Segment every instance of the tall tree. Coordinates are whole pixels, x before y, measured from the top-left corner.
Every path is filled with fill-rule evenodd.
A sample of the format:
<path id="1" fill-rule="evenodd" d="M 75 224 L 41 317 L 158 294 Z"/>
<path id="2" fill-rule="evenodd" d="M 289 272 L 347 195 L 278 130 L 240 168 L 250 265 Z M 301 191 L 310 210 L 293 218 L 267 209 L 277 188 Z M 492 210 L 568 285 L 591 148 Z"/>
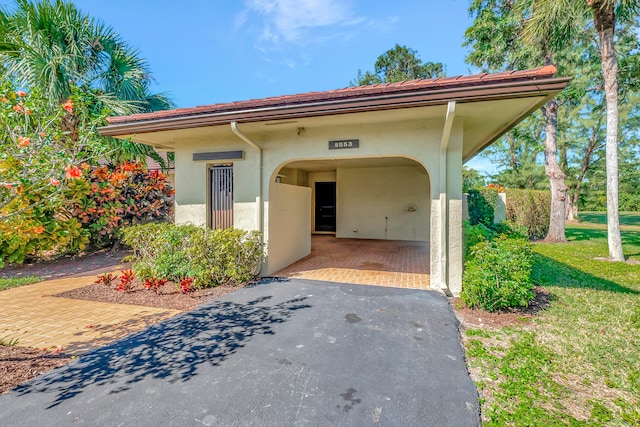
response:
<path id="1" fill-rule="evenodd" d="M 105 108 L 113 114 L 128 114 L 170 108 L 174 105 L 164 94 L 152 94 L 150 87 L 152 77 L 147 63 L 138 53 L 124 42 L 114 29 L 82 12 L 71 2 L 64 0 L 16 0 L 12 8 L 0 9 L 0 67 L 17 86 L 25 88 L 36 88 L 53 102 L 62 103 L 69 98 L 74 87 L 89 94 L 94 98 L 100 109 Z M 148 146 L 132 143 L 121 150 L 125 157 L 149 156 L 160 159 L 155 150 Z M 75 125 L 70 121 L 64 125 L 72 129 Z"/>
<path id="2" fill-rule="evenodd" d="M 527 17 L 532 14 L 535 7 L 530 0 L 474 0 L 470 7 L 470 12 L 474 17 L 474 23 L 465 33 L 465 45 L 471 46 L 473 50 L 467 57 L 467 61 L 487 71 L 499 71 L 517 68 L 527 68 L 542 64 L 555 66 L 561 69 L 563 64 L 558 64 L 555 58 L 566 47 L 554 42 L 554 34 L 566 31 L 567 25 L 575 25 L 570 16 L 550 21 L 548 26 L 536 32 L 529 31 L 530 37 L 522 37 L 526 30 Z M 545 138 L 544 152 L 545 164 L 545 172 L 549 180 L 552 195 L 549 231 L 545 240 L 553 242 L 566 242 L 564 224 L 567 189 L 565 182 L 565 175 L 559 165 L 557 157 L 557 121 L 559 105 L 557 99 L 551 99 L 541 109 L 545 122 L 544 134 Z"/>
<path id="3" fill-rule="evenodd" d="M 415 50 L 396 44 L 395 47 L 387 51 L 378 58 L 375 63 L 375 71 L 362 73 L 359 69 L 356 79 L 350 84 L 360 86 L 365 85 L 403 81 L 422 78 L 430 78 L 441 77 L 445 74 L 443 64 L 430 62 L 423 63 Z"/>
<path id="4" fill-rule="evenodd" d="M 616 22 L 619 16 L 627 18 L 636 15 L 640 9 L 640 0 L 530 0 L 533 5 L 529 25 L 533 32 L 538 32 L 550 27 L 555 19 L 560 19 L 564 20 L 568 17 L 576 18 L 580 16 L 591 15 L 595 29 L 598 35 L 606 106 L 606 164 L 607 186 L 607 218 L 609 258 L 614 261 L 624 261 L 618 214 L 618 189 L 619 185 L 618 168 L 618 127 L 619 123 L 618 110 L 618 62 L 614 46 Z M 569 25 L 564 31 L 553 33 L 554 42 L 570 44 L 573 38 L 571 21 L 567 21 Z"/>

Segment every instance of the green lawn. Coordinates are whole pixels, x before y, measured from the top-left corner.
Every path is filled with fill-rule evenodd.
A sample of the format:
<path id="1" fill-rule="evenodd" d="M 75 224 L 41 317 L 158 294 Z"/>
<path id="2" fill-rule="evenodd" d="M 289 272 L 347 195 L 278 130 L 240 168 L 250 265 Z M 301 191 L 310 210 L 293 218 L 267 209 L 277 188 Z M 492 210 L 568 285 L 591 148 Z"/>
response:
<path id="1" fill-rule="evenodd" d="M 40 277 L 31 276 L 26 277 L 16 278 L 0 278 L 0 291 L 14 287 L 17 287 L 27 285 L 41 281 Z"/>
<path id="2" fill-rule="evenodd" d="M 606 257 L 608 253 L 604 221 L 600 213 L 581 214 L 583 222 L 567 226 L 568 244 L 534 244 L 534 280 L 551 294 L 551 304 L 535 320 L 510 327 L 494 330 L 488 328 L 467 330 L 464 337 L 469 366 L 483 397 L 483 417 L 486 425 L 589 425 L 640 426 L 640 228 L 633 230 L 633 226 L 640 225 L 640 214 L 624 213 L 623 244 L 626 257 L 639 263 L 614 263 L 597 259 Z"/>

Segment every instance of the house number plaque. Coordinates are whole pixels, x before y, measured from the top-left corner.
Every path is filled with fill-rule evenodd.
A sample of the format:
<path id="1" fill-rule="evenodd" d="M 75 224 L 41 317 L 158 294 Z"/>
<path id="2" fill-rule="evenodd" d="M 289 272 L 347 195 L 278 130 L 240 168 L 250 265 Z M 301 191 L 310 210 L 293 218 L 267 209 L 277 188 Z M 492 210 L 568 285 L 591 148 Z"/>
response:
<path id="1" fill-rule="evenodd" d="M 343 140 L 329 141 L 329 146 L 327 147 L 331 150 L 332 149 L 342 149 L 359 148 L 359 140 L 357 139 L 351 139 L 349 140 Z"/>

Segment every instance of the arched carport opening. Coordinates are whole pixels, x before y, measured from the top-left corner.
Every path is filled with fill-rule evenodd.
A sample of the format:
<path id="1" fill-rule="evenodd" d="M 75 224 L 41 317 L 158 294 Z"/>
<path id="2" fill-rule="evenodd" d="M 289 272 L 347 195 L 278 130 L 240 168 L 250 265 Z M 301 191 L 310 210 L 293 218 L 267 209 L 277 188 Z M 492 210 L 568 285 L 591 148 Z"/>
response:
<path id="1" fill-rule="evenodd" d="M 292 160 L 275 168 L 269 182 L 268 218 L 269 274 L 342 282 L 429 289 L 431 202 L 431 183 L 427 169 L 416 160 L 401 156 L 328 159 L 300 159 Z"/>

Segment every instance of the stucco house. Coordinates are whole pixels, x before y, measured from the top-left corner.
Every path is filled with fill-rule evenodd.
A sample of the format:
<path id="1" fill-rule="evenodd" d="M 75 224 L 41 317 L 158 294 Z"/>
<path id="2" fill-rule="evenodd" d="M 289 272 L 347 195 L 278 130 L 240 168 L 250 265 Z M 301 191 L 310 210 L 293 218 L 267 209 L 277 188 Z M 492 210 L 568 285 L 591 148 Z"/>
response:
<path id="1" fill-rule="evenodd" d="M 458 295 L 462 285 L 462 165 L 563 89 L 568 78 L 554 78 L 555 67 L 546 66 L 531 70 L 418 80 L 291 95 L 109 118 L 109 125 L 101 129 L 102 134 L 136 141 L 175 153 L 175 219 L 177 223 L 192 223 L 210 227 L 233 227 L 262 231 L 269 248 L 261 273 L 268 276 L 310 253 L 313 233 L 334 233 L 337 238 L 405 240 L 430 242 L 430 287 Z"/>

